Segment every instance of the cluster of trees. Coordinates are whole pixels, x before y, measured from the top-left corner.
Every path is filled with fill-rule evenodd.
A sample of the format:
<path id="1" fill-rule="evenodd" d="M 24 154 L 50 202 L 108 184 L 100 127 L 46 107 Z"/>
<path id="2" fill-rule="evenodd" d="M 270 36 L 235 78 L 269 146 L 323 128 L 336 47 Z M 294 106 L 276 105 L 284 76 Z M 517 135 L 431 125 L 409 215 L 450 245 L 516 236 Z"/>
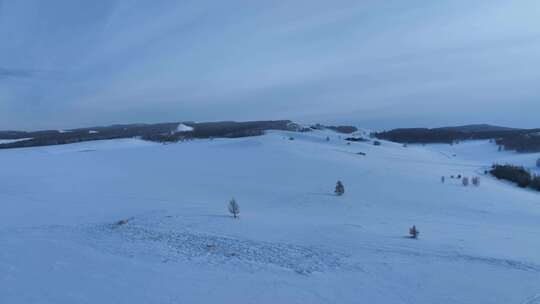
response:
<path id="1" fill-rule="evenodd" d="M 66 131 L 52 130 L 29 132 L 20 132 L 14 131 L 0 132 L 0 138 L 5 139 L 17 139 L 28 138 L 30 139 L 10 143 L 0 144 L 0 149 L 18 148 L 42 146 L 68 144 L 87 141 L 115 139 L 123 138 L 142 137 L 148 136 L 152 134 L 157 134 L 166 133 L 177 128 L 178 123 L 163 123 L 159 124 L 138 124 L 116 125 L 104 127 L 99 127 L 75 129 L 71 129 Z"/>
<path id="2" fill-rule="evenodd" d="M 481 126 L 473 126 L 468 128 L 464 127 L 426 129 L 428 128 L 410 128 L 396 129 L 373 134 L 378 138 L 401 143 L 446 143 L 450 144 L 457 143 L 464 140 L 485 139 L 495 140 L 500 149 L 511 150 L 519 152 L 540 152 L 540 129 L 510 129 L 497 127 Z"/>
<path id="3" fill-rule="evenodd" d="M 511 150 L 522 153 L 540 152 L 540 136 L 537 132 L 533 134 L 520 134 L 513 136 L 509 136 L 497 139 L 496 142 L 499 146 L 504 147 L 505 150 Z"/>
<path id="4" fill-rule="evenodd" d="M 358 128 L 357 128 L 353 126 L 331 126 L 323 125 L 319 123 L 316 124 L 309 127 L 313 130 L 320 130 L 329 129 L 335 131 L 339 133 L 348 134 L 358 131 Z"/>
<path id="5" fill-rule="evenodd" d="M 463 186 L 469 186 L 470 182 L 471 184 L 477 187 L 480 186 L 480 177 L 476 176 L 473 176 L 473 177 L 469 179 L 469 177 L 462 177 L 461 175 L 457 175 L 456 177 L 457 179 L 461 179 L 461 182 Z M 445 176 L 442 176 L 441 178 L 441 182 L 444 183 L 446 179 Z M 451 178 L 454 179 L 454 175 L 452 175 Z"/>
<path id="6" fill-rule="evenodd" d="M 369 141 L 369 140 L 362 137 L 349 137 L 345 138 L 346 141 L 359 142 L 365 142 Z"/>
<path id="7" fill-rule="evenodd" d="M 194 138 L 206 139 L 207 138 L 237 138 L 263 135 L 266 130 L 302 131 L 300 127 L 288 120 L 279 120 L 275 121 L 261 121 L 239 122 L 230 121 L 220 122 L 194 123 L 184 123 L 194 129 L 192 131 L 182 132 L 176 132 L 174 131 L 165 133 L 151 134 L 142 137 L 143 139 L 151 141 L 162 142 L 176 142 Z"/>
<path id="8" fill-rule="evenodd" d="M 462 181 L 463 186 L 468 186 L 470 182 L 471 184 L 477 187 L 480 186 L 480 178 L 477 176 L 473 176 L 469 181 L 469 177 L 464 177 L 461 179 Z"/>
<path id="9" fill-rule="evenodd" d="M 498 179 L 502 179 L 510 181 L 517 184 L 519 187 L 526 188 L 528 187 L 538 191 L 540 191 L 540 176 L 531 174 L 528 170 L 523 167 L 519 166 L 509 165 L 500 165 L 496 164 L 492 166 L 490 173 Z"/>

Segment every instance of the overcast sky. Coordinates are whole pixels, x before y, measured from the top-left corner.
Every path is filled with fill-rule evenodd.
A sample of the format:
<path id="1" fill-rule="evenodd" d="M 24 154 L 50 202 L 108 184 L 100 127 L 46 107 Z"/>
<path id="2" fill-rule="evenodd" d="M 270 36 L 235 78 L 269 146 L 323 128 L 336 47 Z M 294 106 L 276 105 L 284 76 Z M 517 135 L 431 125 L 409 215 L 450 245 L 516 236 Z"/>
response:
<path id="1" fill-rule="evenodd" d="M 470 123 L 491 123 L 511 126 L 540 127 L 540 0 L 427 1 L 423 0 L 265 1 L 224 1 L 36 0 L 0 0 L 0 129 L 64 128 L 117 123 L 141 122 L 276 119 L 286 118 L 309 122 L 349 122 L 376 128 L 452 125 Z"/>

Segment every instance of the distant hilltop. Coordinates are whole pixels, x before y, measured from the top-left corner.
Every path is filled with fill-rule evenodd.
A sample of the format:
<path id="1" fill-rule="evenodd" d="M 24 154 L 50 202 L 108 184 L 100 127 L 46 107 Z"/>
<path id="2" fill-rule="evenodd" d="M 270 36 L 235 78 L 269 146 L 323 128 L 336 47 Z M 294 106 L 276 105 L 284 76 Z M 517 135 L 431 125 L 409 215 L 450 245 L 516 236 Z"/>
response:
<path id="1" fill-rule="evenodd" d="M 496 126 L 487 124 L 471 124 L 469 125 L 446 127 L 436 128 L 434 129 L 445 130 L 450 130 L 464 132 L 483 132 L 502 131 L 506 131 L 519 130 L 519 129 L 500 126 Z"/>
<path id="2" fill-rule="evenodd" d="M 499 145 L 500 149 L 517 151 L 518 152 L 540 152 L 540 129 L 519 129 L 483 124 L 475 124 L 462 126 L 453 127 L 431 128 L 403 128 L 380 132 L 373 134 L 377 138 L 406 144 L 407 143 L 411 144 L 418 143 L 424 144 L 433 143 L 447 143 L 451 144 L 466 140 L 482 140 L 491 139 Z"/>
<path id="3" fill-rule="evenodd" d="M 160 142 L 175 142 L 199 138 L 232 138 L 263 135 L 266 130 L 278 130 L 300 132 L 304 132 L 322 128 L 330 129 L 342 133 L 351 133 L 357 131 L 357 127 L 347 126 L 324 126 L 319 124 L 311 126 L 303 126 L 288 120 L 270 120 L 268 121 L 255 121 L 239 122 L 231 121 L 209 122 L 194 122 L 190 121 L 150 124 L 126 124 L 64 130 L 22 131 L 0 131 L 0 149 L 19 148 L 68 144 L 87 141 L 138 137 L 145 140 Z"/>

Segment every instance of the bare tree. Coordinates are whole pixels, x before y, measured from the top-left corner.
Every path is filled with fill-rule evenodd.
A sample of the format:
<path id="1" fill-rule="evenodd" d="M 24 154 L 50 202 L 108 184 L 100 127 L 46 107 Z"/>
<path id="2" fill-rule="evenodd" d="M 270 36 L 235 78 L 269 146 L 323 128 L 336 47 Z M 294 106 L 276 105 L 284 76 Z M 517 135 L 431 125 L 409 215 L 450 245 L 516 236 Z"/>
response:
<path id="1" fill-rule="evenodd" d="M 341 181 L 337 181 L 335 189 L 335 194 L 339 196 L 343 195 L 345 192 L 345 190 L 343 185 Z"/>
<path id="2" fill-rule="evenodd" d="M 463 176 L 462 181 L 463 186 L 468 186 L 469 184 L 469 179 L 468 177 L 464 177 Z"/>
<path id="3" fill-rule="evenodd" d="M 238 218 L 239 217 L 240 209 L 238 204 L 234 198 L 229 201 L 228 209 L 229 211 L 233 216 L 234 218 Z"/>
<path id="4" fill-rule="evenodd" d="M 420 233 L 415 226 L 414 224 L 410 229 L 409 227 L 409 234 L 411 238 L 416 239 L 418 238 L 418 236 Z"/>
<path id="5" fill-rule="evenodd" d="M 475 175 L 472 179 L 472 184 L 477 187 L 480 186 L 480 177 L 476 176 Z"/>

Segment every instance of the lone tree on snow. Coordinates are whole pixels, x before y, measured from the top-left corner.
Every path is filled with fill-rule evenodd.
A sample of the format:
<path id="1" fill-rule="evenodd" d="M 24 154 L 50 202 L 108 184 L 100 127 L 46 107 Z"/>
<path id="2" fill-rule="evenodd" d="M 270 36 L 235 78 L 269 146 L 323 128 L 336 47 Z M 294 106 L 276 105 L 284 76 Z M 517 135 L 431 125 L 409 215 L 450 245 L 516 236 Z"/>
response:
<path id="1" fill-rule="evenodd" d="M 409 234 L 411 238 L 416 239 L 417 239 L 420 232 L 418 231 L 414 224 L 410 229 L 409 227 Z"/>
<path id="2" fill-rule="evenodd" d="M 234 218 L 238 218 L 239 217 L 240 209 L 238 204 L 234 198 L 229 201 L 228 209 L 229 211 L 233 216 Z"/>
<path id="3" fill-rule="evenodd" d="M 339 196 L 343 195 L 345 192 L 345 190 L 343 185 L 341 181 L 337 181 L 335 189 L 335 194 Z"/>

